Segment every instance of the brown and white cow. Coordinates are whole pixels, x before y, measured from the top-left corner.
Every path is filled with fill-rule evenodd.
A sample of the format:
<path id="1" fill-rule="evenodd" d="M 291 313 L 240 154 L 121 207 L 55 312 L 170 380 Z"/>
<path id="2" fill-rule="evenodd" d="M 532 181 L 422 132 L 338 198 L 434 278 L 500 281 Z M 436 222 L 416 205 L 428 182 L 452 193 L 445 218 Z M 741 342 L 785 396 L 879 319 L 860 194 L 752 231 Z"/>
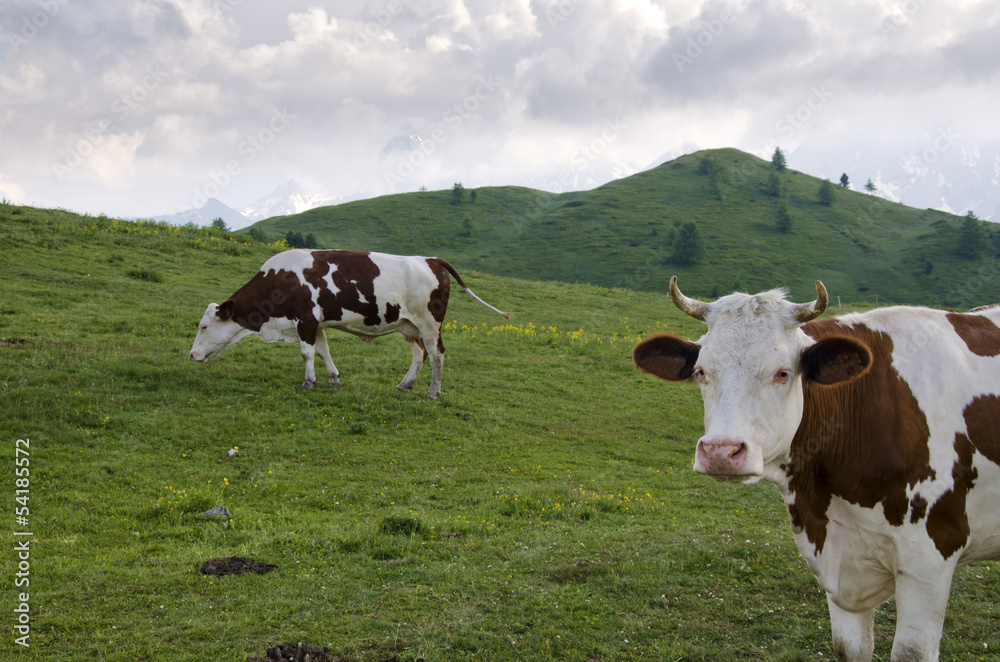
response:
<path id="1" fill-rule="evenodd" d="M 324 361 L 331 386 L 340 387 L 339 374 L 331 358 L 324 330 L 331 327 L 368 339 L 396 332 L 401 333 L 410 345 L 413 360 L 398 389 L 409 392 L 425 359 L 430 359 L 433 377 L 426 397 L 435 399 L 440 391 L 441 374 L 445 350 L 440 333 L 450 296 L 450 274 L 471 298 L 502 317 L 512 317 L 479 299 L 466 285 L 451 265 L 441 258 L 391 255 L 382 253 L 295 249 L 283 252 L 268 259 L 253 278 L 221 305 L 209 304 L 200 323 L 189 358 L 202 362 L 248 335 L 256 335 L 269 342 L 282 340 L 299 345 L 305 364 L 304 388 L 311 388 L 315 382 L 314 357 L 317 352 Z"/>
<path id="2" fill-rule="evenodd" d="M 827 290 L 817 281 L 817 300 L 806 304 L 789 303 L 780 289 L 751 296 L 737 293 L 707 304 L 681 294 L 674 276 L 669 283 L 672 299 L 681 310 L 707 324 L 707 333 L 694 343 L 665 332 L 647 337 L 632 352 L 638 369 L 669 381 L 696 380 L 703 395 L 705 434 L 697 443 L 694 470 L 721 479 L 752 483 L 762 479 L 777 485 L 786 503 L 797 546 L 828 598 L 835 655 L 842 661 L 872 660 L 874 609 L 895 595 L 897 619 L 892 655 L 893 662 L 936 660 L 954 569 L 970 562 L 1000 557 L 1000 305 L 959 313 L 916 307 L 892 307 L 818 320 L 827 305 Z"/>

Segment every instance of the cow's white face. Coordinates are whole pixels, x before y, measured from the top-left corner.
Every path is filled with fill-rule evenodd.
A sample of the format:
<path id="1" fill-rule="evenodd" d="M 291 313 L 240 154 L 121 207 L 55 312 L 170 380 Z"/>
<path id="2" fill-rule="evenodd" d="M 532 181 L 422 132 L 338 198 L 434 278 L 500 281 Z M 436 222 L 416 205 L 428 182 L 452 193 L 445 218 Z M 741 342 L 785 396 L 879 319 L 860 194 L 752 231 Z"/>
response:
<path id="1" fill-rule="evenodd" d="M 252 332 L 233 321 L 230 314 L 219 315 L 219 305 L 210 302 L 199 324 L 199 328 L 190 353 L 190 359 L 197 361 L 203 361 L 216 356 L 224 349 L 233 344 Z"/>
<path id="2" fill-rule="evenodd" d="M 694 471 L 721 479 L 755 481 L 764 476 L 765 468 L 785 460 L 801 419 L 803 404 L 802 379 L 797 370 L 800 347 L 806 336 L 796 327 L 786 329 L 781 318 L 774 318 L 752 326 L 739 319 L 718 320 L 699 342 L 700 348 L 691 375 L 699 385 L 703 397 L 705 433 L 697 444 Z"/>
<path id="3" fill-rule="evenodd" d="M 709 325 L 707 334 L 694 343 L 666 333 L 654 334 L 637 345 L 633 354 L 638 369 L 669 381 L 695 380 L 700 386 L 704 402 L 705 435 L 698 441 L 694 470 L 720 479 L 753 482 L 767 476 L 777 481 L 779 464 L 786 462 L 803 414 L 803 383 L 805 379 L 828 385 L 848 380 L 865 371 L 872 361 L 869 349 L 848 338 L 834 337 L 815 342 L 800 329 L 801 325 L 822 313 L 827 301 L 826 289 L 817 282 L 818 300 L 808 304 L 793 304 L 784 299 L 784 291 L 776 290 L 755 295 L 733 294 L 709 304 L 684 297 L 671 279 L 671 295 L 678 307 Z"/>

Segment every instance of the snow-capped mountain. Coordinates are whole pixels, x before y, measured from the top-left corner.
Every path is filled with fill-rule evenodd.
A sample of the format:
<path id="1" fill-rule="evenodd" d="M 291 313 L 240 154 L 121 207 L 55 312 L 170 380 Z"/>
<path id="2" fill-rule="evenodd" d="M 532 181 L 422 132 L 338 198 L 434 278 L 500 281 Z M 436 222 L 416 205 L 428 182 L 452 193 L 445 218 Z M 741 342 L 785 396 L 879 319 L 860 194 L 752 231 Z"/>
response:
<path id="1" fill-rule="evenodd" d="M 308 191 L 300 184 L 293 180 L 289 180 L 280 186 L 272 193 L 259 199 L 255 202 L 240 209 L 240 213 L 246 220 L 242 227 L 267 218 L 300 213 L 317 207 L 336 204 L 345 201 L 345 199 Z"/>
<path id="2" fill-rule="evenodd" d="M 861 190 L 869 177 L 878 188 L 877 195 L 920 209 L 935 209 L 961 215 L 971 211 L 982 219 L 1000 222 L 1000 144 L 964 145 L 960 138 L 943 130 L 924 148 L 898 153 L 860 153 L 836 155 L 815 153 L 804 146 L 789 156 L 789 167 L 836 182 L 842 173 L 848 174 L 854 190 Z"/>
<path id="3" fill-rule="evenodd" d="M 221 218 L 231 230 L 249 225 L 251 222 L 238 211 L 213 198 L 209 198 L 201 208 L 186 210 L 175 214 L 154 216 L 152 220 L 166 222 L 172 225 L 185 225 L 189 223 L 199 226 L 208 226 L 217 218 Z"/>
<path id="4" fill-rule="evenodd" d="M 300 213 L 320 206 L 336 204 L 347 200 L 308 191 L 296 181 L 290 179 L 270 194 L 238 210 L 234 209 L 214 198 L 209 199 L 201 208 L 186 210 L 175 214 L 154 216 L 154 220 L 167 222 L 173 225 L 184 225 L 190 223 L 200 226 L 210 225 L 216 218 L 222 218 L 230 230 L 237 230 L 247 227 L 260 220 L 272 217 Z"/>

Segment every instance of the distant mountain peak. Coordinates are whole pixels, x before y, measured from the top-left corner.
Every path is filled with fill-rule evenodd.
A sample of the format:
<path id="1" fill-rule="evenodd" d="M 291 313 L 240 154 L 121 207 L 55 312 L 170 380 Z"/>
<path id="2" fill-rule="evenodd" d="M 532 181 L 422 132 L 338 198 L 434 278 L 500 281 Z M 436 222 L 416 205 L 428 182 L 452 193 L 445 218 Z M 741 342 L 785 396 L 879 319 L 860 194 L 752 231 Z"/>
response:
<path id="1" fill-rule="evenodd" d="M 209 226 L 216 218 L 221 218 L 231 230 L 248 225 L 247 219 L 238 211 L 232 208 L 215 198 L 209 198 L 202 207 L 189 209 L 175 214 L 154 216 L 152 220 L 164 222 L 174 225 L 184 225 L 191 224 L 199 226 Z"/>
<path id="2" fill-rule="evenodd" d="M 318 207 L 336 204 L 344 199 L 308 191 L 295 179 L 290 179 L 278 187 L 271 193 L 244 207 L 240 211 L 243 216 L 250 221 L 246 225 L 271 217 L 297 214 Z"/>

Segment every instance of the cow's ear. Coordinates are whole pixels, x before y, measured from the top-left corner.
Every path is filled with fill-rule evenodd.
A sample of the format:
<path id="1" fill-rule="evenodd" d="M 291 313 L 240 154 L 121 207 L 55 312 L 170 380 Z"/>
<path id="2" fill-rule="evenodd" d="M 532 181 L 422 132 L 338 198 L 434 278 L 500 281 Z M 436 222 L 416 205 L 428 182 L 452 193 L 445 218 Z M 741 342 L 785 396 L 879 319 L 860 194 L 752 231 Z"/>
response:
<path id="1" fill-rule="evenodd" d="M 218 309 L 216 313 L 217 317 L 222 321 L 227 321 L 231 319 L 235 311 L 235 302 L 230 299 L 223 303 Z"/>
<path id="2" fill-rule="evenodd" d="M 800 358 L 800 369 L 805 380 L 828 385 L 849 381 L 867 372 L 872 365 L 873 357 L 869 347 L 853 338 L 845 336 L 830 336 L 822 339 L 804 350 Z"/>
<path id="3" fill-rule="evenodd" d="M 683 381 L 692 376 L 700 349 L 700 345 L 667 333 L 662 333 L 649 336 L 638 344 L 633 351 L 633 357 L 635 364 L 639 370 L 668 381 Z"/>

